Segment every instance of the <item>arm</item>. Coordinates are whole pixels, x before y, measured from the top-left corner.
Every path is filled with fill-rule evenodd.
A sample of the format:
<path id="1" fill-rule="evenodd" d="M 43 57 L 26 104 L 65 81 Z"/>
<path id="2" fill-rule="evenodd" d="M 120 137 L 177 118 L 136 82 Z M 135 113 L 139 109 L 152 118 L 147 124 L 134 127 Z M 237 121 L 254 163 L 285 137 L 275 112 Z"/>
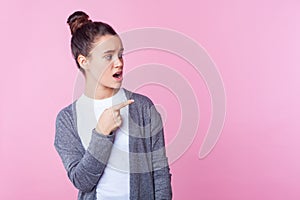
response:
<path id="1" fill-rule="evenodd" d="M 151 117 L 152 149 L 152 153 L 153 173 L 154 179 L 155 199 L 158 200 L 163 200 L 161 199 L 167 200 L 172 199 L 171 176 L 170 169 L 168 163 L 168 159 L 166 156 L 164 136 L 164 131 L 160 114 L 159 114 L 153 106 L 151 110 Z"/>
<path id="2" fill-rule="evenodd" d="M 92 191 L 97 184 L 106 166 L 108 159 L 110 155 L 115 135 L 107 135 L 99 134 L 94 128 L 92 131 L 92 135 L 90 143 L 86 151 L 80 149 L 82 145 L 80 139 L 74 126 L 74 119 L 73 121 L 70 113 L 62 110 L 57 116 L 56 121 L 56 129 L 54 145 L 58 153 L 62 160 L 64 166 L 67 172 L 69 178 L 73 184 L 78 189 L 83 192 L 88 192 Z"/>

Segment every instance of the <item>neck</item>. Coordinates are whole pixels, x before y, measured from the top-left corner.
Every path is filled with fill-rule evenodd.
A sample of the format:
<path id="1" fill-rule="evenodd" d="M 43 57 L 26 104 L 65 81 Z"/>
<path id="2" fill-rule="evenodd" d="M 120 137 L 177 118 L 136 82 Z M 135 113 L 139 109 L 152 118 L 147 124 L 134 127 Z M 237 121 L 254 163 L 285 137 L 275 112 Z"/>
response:
<path id="1" fill-rule="evenodd" d="M 97 85 L 97 86 L 90 84 L 87 82 L 86 81 L 85 87 L 84 94 L 89 97 L 95 99 L 103 99 L 111 97 L 118 92 L 120 88 L 111 88 L 101 85 Z"/>

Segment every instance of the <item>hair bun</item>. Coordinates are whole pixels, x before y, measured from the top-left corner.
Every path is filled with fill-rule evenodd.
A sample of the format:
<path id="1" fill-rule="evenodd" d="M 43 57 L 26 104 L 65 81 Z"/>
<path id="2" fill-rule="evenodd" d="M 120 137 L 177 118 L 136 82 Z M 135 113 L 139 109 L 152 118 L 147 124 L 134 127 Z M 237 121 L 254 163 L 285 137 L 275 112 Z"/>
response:
<path id="1" fill-rule="evenodd" d="M 90 20 L 88 15 L 82 11 L 77 11 L 75 12 L 68 17 L 67 23 L 69 24 L 72 36 L 74 34 L 76 30 L 83 26 L 83 25 L 87 23 L 92 22 L 92 20 Z"/>

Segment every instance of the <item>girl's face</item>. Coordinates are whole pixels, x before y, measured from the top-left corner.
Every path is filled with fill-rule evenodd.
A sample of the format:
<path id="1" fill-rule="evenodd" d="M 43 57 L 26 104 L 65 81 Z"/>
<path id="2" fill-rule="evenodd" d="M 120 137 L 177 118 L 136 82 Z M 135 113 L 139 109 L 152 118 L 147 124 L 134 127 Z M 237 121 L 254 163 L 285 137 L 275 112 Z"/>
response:
<path id="1" fill-rule="evenodd" d="M 120 88 L 123 78 L 123 51 L 124 49 L 120 38 L 116 35 L 104 35 L 99 38 L 96 43 L 94 48 L 92 49 L 88 58 L 87 57 L 88 62 L 88 66 L 85 71 L 86 77 L 94 82 L 98 87 L 106 89 L 110 88 L 111 89 L 115 89 Z"/>

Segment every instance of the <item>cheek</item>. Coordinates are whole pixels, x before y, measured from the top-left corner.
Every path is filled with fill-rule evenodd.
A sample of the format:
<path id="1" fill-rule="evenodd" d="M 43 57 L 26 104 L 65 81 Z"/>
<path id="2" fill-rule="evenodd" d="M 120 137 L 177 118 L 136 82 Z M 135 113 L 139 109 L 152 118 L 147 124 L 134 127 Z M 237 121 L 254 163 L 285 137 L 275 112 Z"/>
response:
<path id="1" fill-rule="evenodd" d="M 111 78 L 112 74 L 111 70 L 111 66 L 107 66 L 103 68 L 102 71 L 102 79 L 108 80 L 107 79 Z"/>
<path id="2" fill-rule="evenodd" d="M 95 62 L 91 63 L 90 67 L 93 74 L 99 77 L 102 76 L 102 77 L 107 75 L 110 70 L 108 69 L 110 69 L 110 65 L 106 62 L 96 61 L 98 62 Z"/>

